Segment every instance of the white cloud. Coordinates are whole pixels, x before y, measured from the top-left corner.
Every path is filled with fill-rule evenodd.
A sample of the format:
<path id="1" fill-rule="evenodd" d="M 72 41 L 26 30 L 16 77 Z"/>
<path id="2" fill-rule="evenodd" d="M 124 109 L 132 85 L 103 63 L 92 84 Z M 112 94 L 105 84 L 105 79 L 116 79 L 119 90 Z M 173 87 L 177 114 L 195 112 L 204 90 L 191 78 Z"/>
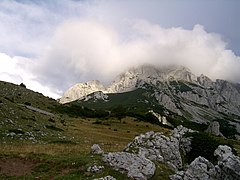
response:
<path id="1" fill-rule="evenodd" d="M 202 25 L 195 25 L 192 30 L 188 30 L 181 28 L 173 28 L 165 29 L 158 25 L 141 20 L 133 24 L 129 32 L 128 38 L 123 39 L 121 34 L 113 28 L 103 23 L 92 20 L 80 19 L 65 22 L 57 28 L 53 41 L 50 45 L 51 48 L 48 50 L 37 68 L 41 75 L 41 81 L 56 87 L 60 87 L 65 90 L 68 87 L 78 82 L 83 82 L 94 79 L 98 79 L 106 83 L 110 81 L 121 72 L 131 67 L 147 63 L 157 66 L 173 64 L 179 64 L 189 67 L 195 74 L 199 75 L 202 73 L 214 79 L 218 78 L 225 79 L 236 82 L 240 82 L 240 74 L 238 70 L 240 67 L 240 59 L 230 50 L 226 49 L 226 44 L 221 38 L 221 36 L 213 33 L 207 33 Z"/>
<path id="2" fill-rule="evenodd" d="M 200 25 L 196 25 L 191 29 L 183 29 L 197 22 L 194 9 L 185 14 L 185 10 L 167 2 L 155 1 L 151 3 L 147 1 L 133 1 L 129 2 L 121 1 L 77 1 L 69 0 L 47 1 L 15 1 L 1 0 L 0 5 L 0 53 L 0 79 L 16 83 L 24 82 L 29 88 L 42 92 L 51 96 L 56 97 L 75 83 L 98 79 L 105 83 L 109 83 L 117 75 L 128 68 L 146 63 L 158 66 L 172 64 L 180 64 L 188 67 L 198 75 L 202 73 L 214 79 L 218 78 L 230 80 L 236 82 L 240 82 L 240 58 L 227 48 L 227 45 L 218 34 L 209 33 Z M 216 28 L 228 31 L 237 29 L 238 25 L 233 27 L 230 22 L 229 27 L 213 18 L 210 22 L 204 21 L 208 28 L 217 21 L 221 26 L 216 25 Z M 134 21 L 138 17 L 163 24 L 164 28 L 159 25 L 142 20 Z M 225 7 L 221 13 L 225 16 L 229 13 Z M 199 14 L 204 20 L 209 14 Z M 166 27 L 178 26 L 180 23 L 183 27 L 167 28 Z M 169 18 L 174 18 L 176 22 L 169 21 Z M 168 6 L 172 11 L 165 12 Z M 236 40 L 239 35 L 235 32 Z M 200 11 L 197 5 L 193 6 Z M 220 3 L 216 2 L 214 6 Z"/>
<path id="3" fill-rule="evenodd" d="M 42 93 L 47 96 L 49 96 L 55 98 L 59 98 L 62 92 L 52 88 L 44 86 L 44 84 L 40 84 L 37 80 L 37 76 L 36 74 L 34 75 L 32 71 L 31 71 L 34 66 L 34 60 L 22 57 L 15 57 L 11 58 L 11 57 L 3 53 L 0 53 L 0 80 L 13 83 L 16 84 L 24 83 L 29 89 Z"/>

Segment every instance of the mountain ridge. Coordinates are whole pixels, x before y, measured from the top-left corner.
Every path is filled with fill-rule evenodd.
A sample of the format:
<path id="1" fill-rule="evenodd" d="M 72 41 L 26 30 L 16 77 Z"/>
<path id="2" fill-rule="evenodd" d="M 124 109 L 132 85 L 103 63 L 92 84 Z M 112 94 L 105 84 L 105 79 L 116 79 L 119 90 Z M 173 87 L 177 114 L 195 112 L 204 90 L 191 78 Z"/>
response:
<path id="1" fill-rule="evenodd" d="M 184 80 L 192 82 L 197 82 L 197 76 L 191 73 L 191 72 L 188 68 L 181 66 L 172 66 L 164 67 L 160 69 L 149 65 L 144 65 L 137 68 L 131 68 L 127 71 L 118 75 L 115 79 L 109 86 L 105 86 L 100 83 L 100 81 L 96 80 L 89 81 L 84 83 L 80 83 L 76 84 L 68 89 L 60 99 L 59 102 L 63 104 L 82 98 L 82 97 L 97 91 L 101 91 L 104 93 L 118 93 L 130 91 L 134 90 L 140 87 L 143 82 L 147 82 L 148 84 L 150 80 L 152 84 L 156 84 L 155 80 L 164 82 L 172 80 Z"/>
<path id="2" fill-rule="evenodd" d="M 163 116 L 170 118 L 170 114 L 175 114 L 178 116 L 199 124 L 206 124 L 216 120 L 220 122 L 224 126 L 234 127 L 239 134 L 240 132 L 239 124 L 240 120 L 240 97 L 239 84 L 235 84 L 224 80 L 219 80 L 213 81 L 208 77 L 204 75 L 196 76 L 187 68 L 182 66 L 176 66 L 157 68 L 149 65 L 145 65 L 137 68 L 133 68 L 119 75 L 108 87 L 104 87 L 99 81 L 93 81 L 83 84 L 85 83 L 75 86 L 78 87 L 74 91 L 68 90 L 60 101 L 62 103 L 74 103 L 81 104 L 90 108 L 98 109 L 103 107 L 107 107 L 109 111 L 118 106 L 128 107 L 128 111 L 134 112 L 136 109 L 140 108 L 143 114 L 153 110 Z M 130 97 L 128 92 L 133 92 Z M 143 89 L 143 91 L 136 91 L 139 89 Z M 88 88 L 83 90 L 83 86 Z M 113 98 L 119 94 L 118 98 Z M 125 98 L 132 99 L 126 101 Z M 75 95 L 71 96 L 71 92 Z M 128 102 L 132 102 L 129 104 L 125 104 Z M 70 97 L 65 96 L 70 94 Z M 78 94 L 74 94 L 76 91 Z"/>

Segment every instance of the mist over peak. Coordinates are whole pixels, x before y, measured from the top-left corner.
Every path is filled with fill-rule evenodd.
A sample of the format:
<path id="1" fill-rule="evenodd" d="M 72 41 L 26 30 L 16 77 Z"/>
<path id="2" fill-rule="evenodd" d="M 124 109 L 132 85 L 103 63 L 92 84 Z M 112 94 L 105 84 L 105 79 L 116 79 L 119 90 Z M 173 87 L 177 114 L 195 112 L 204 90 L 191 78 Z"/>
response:
<path id="1" fill-rule="evenodd" d="M 239 57 L 234 54 L 231 50 L 226 49 L 226 43 L 222 40 L 220 35 L 206 32 L 203 26 L 199 25 L 195 25 L 192 30 L 188 30 L 181 28 L 172 28 L 166 29 L 157 24 L 153 24 L 147 21 L 136 21 L 131 28 L 132 39 L 125 40 L 121 39 L 121 34 L 115 29 L 98 21 L 90 20 L 72 20 L 74 21 L 64 23 L 58 27 L 51 45 L 49 49 L 41 60 L 41 64 L 42 68 L 38 68 L 37 71 L 41 76 L 41 80 L 57 87 L 65 89 L 76 83 L 88 81 L 96 78 L 105 84 L 109 84 L 116 76 L 122 72 L 127 70 L 132 67 L 137 67 L 146 64 L 158 67 L 163 67 L 171 65 L 175 65 L 187 67 L 196 75 L 204 74 L 214 79 L 225 79 L 239 83 L 239 72 L 240 64 Z M 53 64 L 56 68 L 52 69 Z"/>

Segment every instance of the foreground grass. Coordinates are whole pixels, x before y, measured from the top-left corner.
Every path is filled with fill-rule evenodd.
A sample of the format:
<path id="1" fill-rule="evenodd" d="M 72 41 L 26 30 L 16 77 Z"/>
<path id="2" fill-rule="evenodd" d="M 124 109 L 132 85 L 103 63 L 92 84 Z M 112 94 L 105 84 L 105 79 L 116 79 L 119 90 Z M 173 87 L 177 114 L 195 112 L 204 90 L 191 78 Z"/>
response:
<path id="1" fill-rule="evenodd" d="M 64 130 L 64 133 L 68 135 L 72 140 L 60 141 L 55 142 L 50 139 L 48 144 L 35 144 L 26 142 L 22 143 L 1 144 L 0 153 L 0 157 L 6 159 L 17 158 L 26 160 L 34 163 L 29 172 L 21 176 L 11 176 L 11 174 L 0 174 L 0 179 L 57 179 L 92 179 L 109 175 L 111 175 L 119 179 L 127 179 L 127 176 L 115 171 L 106 165 L 104 170 L 102 173 L 96 174 L 90 173 L 86 171 L 89 166 L 95 164 L 102 165 L 101 156 L 93 155 L 90 152 L 92 144 L 96 143 L 100 145 L 105 152 L 122 151 L 127 144 L 136 136 L 142 133 L 145 133 L 149 131 L 160 131 L 165 134 L 169 134 L 170 130 L 149 123 L 137 121 L 136 119 L 127 117 L 121 120 L 115 119 L 102 120 L 100 124 L 98 119 L 69 119 L 67 125 Z M 162 168 L 166 168 L 165 165 L 159 165 L 156 174 L 157 177 L 167 177 L 171 171 L 161 170 Z M 160 172 L 162 176 L 158 176 Z M 152 178 L 156 180 L 156 177 Z"/>

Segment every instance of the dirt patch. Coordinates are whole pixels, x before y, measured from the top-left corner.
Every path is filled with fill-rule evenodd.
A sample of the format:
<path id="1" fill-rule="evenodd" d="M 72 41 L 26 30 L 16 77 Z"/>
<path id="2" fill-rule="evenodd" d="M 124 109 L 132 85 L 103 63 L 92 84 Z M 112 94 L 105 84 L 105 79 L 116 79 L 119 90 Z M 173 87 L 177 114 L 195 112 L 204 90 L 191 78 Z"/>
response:
<path id="1" fill-rule="evenodd" d="M 33 169 L 37 162 L 34 162 L 33 160 L 25 158 L 13 157 L 10 158 L 6 157 L 4 158 L 0 158 L 0 174 L 3 174 L 7 176 L 23 176 L 31 173 Z"/>

